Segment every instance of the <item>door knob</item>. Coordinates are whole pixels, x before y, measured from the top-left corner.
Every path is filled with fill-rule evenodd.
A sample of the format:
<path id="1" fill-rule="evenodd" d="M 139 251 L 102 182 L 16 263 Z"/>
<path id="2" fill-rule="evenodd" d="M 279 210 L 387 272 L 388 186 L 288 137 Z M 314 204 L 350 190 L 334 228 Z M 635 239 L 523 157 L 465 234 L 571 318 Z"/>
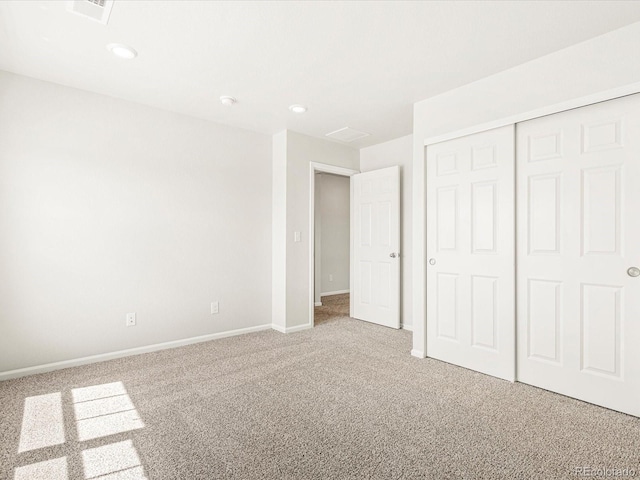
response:
<path id="1" fill-rule="evenodd" d="M 435 265 L 436 263 L 436 259 L 434 258 L 430 258 L 428 262 L 429 262 L 430 265 Z"/>
<path id="2" fill-rule="evenodd" d="M 631 267 L 627 270 L 627 274 L 631 277 L 636 277 L 640 276 L 640 268 L 636 267 Z"/>
<path id="3" fill-rule="evenodd" d="M 398 253 L 390 253 L 390 255 L 388 255 L 392 258 L 395 258 L 400 256 L 400 254 Z"/>

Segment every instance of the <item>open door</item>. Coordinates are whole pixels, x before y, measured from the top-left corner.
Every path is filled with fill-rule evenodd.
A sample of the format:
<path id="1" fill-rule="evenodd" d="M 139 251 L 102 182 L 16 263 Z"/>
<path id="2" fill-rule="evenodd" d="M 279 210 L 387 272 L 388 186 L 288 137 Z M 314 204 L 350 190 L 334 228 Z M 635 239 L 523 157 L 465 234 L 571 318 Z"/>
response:
<path id="1" fill-rule="evenodd" d="M 400 199 L 399 166 L 386 168 L 351 176 L 353 192 L 353 263 L 352 290 L 353 316 L 358 319 L 398 329 L 400 328 Z"/>

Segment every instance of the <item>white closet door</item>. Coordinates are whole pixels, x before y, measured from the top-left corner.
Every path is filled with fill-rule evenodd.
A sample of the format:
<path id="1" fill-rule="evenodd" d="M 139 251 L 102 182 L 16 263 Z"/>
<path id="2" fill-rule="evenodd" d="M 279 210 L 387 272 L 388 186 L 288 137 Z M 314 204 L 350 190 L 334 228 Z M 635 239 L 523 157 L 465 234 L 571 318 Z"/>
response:
<path id="1" fill-rule="evenodd" d="M 640 278 L 631 267 L 640 267 L 640 94 L 524 122 L 517 127 L 518 249 L 518 360 L 517 377 L 520 381 L 633 415 L 640 415 Z"/>
<path id="2" fill-rule="evenodd" d="M 427 356 L 438 359 L 511 381 L 515 379 L 514 193 L 514 126 L 509 126 L 433 145 L 427 146 L 427 314 Z"/>

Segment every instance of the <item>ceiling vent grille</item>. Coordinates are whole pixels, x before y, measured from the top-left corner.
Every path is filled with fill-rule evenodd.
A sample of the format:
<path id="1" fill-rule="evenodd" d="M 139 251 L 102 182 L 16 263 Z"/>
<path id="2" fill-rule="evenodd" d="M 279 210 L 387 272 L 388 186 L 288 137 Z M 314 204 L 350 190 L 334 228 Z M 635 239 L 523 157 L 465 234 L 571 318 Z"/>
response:
<path id="1" fill-rule="evenodd" d="M 109 17 L 113 6 L 114 0 L 68 0 L 67 5 L 67 10 L 70 12 L 98 22 L 104 25 L 108 24 Z"/>
<path id="2" fill-rule="evenodd" d="M 369 136 L 370 134 L 346 127 L 337 130 L 329 133 L 325 135 L 326 137 L 343 142 L 348 143 Z"/>

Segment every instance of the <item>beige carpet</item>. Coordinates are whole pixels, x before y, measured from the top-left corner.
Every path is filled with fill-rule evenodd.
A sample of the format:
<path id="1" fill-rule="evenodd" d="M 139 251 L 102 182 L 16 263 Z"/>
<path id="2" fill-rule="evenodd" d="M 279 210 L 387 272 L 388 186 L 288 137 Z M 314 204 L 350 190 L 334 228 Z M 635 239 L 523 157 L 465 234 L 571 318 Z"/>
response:
<path id="1" fill-rule="evenodd" d="M 640 477 L 640 420 L 518 383 L 513 384 L 433 360 L 410 357 L 410 334 L 347 318 L 348 302 L 344 296 L 323 299 L 314 329 L 289 335 L 268 331 L 18 379 L 0 383 L 0 478 L 36 479 L 40 474 L 49 480 L 97 478 L 104 480 L 149 478 L 158 479 L 532 479 L 577 478 L 575 467 L 634 469 Z"/>
<path id="2" fill-rule="evenodd" d="M 315 326 L 318 326 L 341 321 L 349 318 L 349 294 L 326 296 L 322 297 L 322 306 L 315 307 L 314 316 L 314 322 Z"/>

